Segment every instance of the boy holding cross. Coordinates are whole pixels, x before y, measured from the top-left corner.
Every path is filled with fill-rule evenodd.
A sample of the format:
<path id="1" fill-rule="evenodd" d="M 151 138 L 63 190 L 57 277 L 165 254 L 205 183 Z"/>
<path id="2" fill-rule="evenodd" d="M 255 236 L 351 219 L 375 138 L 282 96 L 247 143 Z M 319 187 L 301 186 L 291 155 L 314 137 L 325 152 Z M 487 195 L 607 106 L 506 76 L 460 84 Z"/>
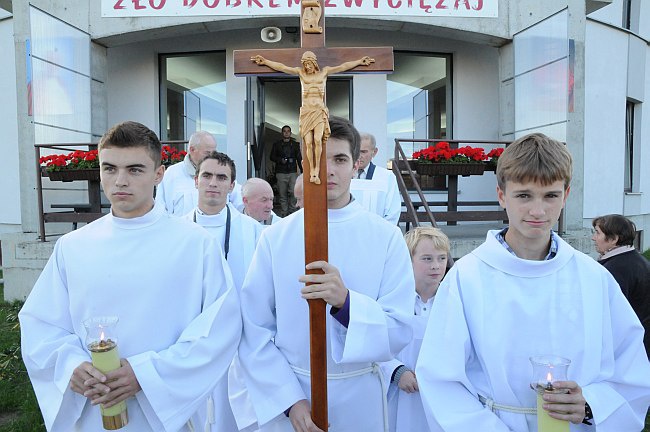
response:
<path id="1" fill-rule="evenodd" d="M 327 324 L 329 417 L 330 431 L 383 431 L 385 416 L 384 407 L 385 390 L 377 362 L 391 360 L 411 339 L 410 320 L 414 283 L 409 254 L 399 229 L 379 217 L 364 210 L 351 197 L 350 184 L 359 154 L 359 134 L 348 121 L 332 117 L 329 123 L 331 134 L 326 147 L 327 169 L 327 195 L 329 242 L 329 260 L 309 263 L 306 269 L 321 269 L 323 274 L 305 274 L 304 257 L 304 210 L 299 210 L 263 232 L 242 289 L 242 307 L 244 330 L 239 352 L 249 393 L 262 431 L 319 431 L 310 418 L 310 381 L 308 308 L 307 299 L 324 299 L 328 304 Z"/>

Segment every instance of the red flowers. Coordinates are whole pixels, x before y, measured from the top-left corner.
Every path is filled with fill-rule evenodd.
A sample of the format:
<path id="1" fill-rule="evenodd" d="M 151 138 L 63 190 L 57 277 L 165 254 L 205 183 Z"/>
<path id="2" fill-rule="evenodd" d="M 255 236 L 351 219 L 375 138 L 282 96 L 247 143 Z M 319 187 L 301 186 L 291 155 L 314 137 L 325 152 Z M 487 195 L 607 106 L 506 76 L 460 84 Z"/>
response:
<path id="1" fill-rule="evenodd" d="M 97 150 L 84 151 L 80 150 L 77 150 L 68 154 L 53 155 L 43 156 L 39 159 L 39 163 L 43 166 L 45 166 L 47 171 L 75 170 L 82 169 L 91 169 L 99 167 L 98 152 Z"/>
<path id="2" fill-rule="evenodd" d="M 413 153 L 412 158 L 425 163 L 465 163 L 488 162 L 496 163 L 496 161 L 503 151 L 503 148 L 497 148 L 492 150 L 486 155 L 484 149 L 479 147 L 464 146 L 453 150 L 448 143 L 443 141 L 419 151 Z"/>
<path id="3" fill-rule="evenodd" d="M 180 151 L 175 148 L 166 145 L 162 147 L 161 157 L 162 159 L 162 165 L 169 166 L 182 161 L 188 152 L 184 151 Z"/>
<path id="4" fill-rule="evenodd" d="M 87 151 L 77 150 L 67 154 L 62 154 L 42 156 L 39 160 L 40 165 L 46 167 L 46 171 L 78 170 L 81 169 L 95 169 L 99 168 L 98 150 L 93 150 Z M 163 164 L 167 166 L 182 161 L 187 153 L 168 146 L 163 146 L 161 153 L 161 159 Z"/>

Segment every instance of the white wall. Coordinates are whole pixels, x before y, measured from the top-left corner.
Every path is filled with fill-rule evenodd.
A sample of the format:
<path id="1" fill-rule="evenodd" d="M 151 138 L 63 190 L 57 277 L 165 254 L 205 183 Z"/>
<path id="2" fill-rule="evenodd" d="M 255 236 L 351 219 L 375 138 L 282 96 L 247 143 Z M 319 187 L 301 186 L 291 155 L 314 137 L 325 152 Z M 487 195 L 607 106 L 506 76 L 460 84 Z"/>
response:
<path id="1" fill-rule="evenodd" d="M 586 60 L 585 97 L 584 194 L 584 218 L 589 219 L 606 213 L 623 213 L 625 118 L 627 76 L 628 34 L 592 21 L 587 21 L 585 55 Z"/>
<path id="2" fill-rule="evenodd" d="M 20 231 L 21 227 L 20 200 L 19 192 L 20 178 L 19 173 L 18 138 L 16 84 L 15 49 L 14 41 L 13 19 L 9 18 L 0 21 L 0 52 L 3 53 L 2 68 L 0 68 L 0 95 L 2 95 L 2 103 L 0 103 L 0 128 L 2 135 L 0 142 L 0 154 L 2 154 L 2 185 L 0 192 L 0 233 Z"/>

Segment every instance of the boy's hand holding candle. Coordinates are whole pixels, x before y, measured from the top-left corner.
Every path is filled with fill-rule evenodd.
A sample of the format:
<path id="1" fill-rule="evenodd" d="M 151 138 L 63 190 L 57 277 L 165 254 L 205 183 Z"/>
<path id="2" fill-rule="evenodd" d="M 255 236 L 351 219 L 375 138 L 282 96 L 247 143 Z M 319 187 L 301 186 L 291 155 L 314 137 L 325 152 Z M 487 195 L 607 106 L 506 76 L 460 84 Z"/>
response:
<path id="1" fill-rule="evenodd" d="M 555 390 L 566 390 L 566 393 L 555 393 L 545 392 L 543 395 L 544 409 L 548 411 L 549 415 L 554 418 L 571 422 L 579 425 L 585 417 L 585 405 L 586 401 L 582 394 L 581 388 L 575 381 L 556 381 L 552 383 Z"/>

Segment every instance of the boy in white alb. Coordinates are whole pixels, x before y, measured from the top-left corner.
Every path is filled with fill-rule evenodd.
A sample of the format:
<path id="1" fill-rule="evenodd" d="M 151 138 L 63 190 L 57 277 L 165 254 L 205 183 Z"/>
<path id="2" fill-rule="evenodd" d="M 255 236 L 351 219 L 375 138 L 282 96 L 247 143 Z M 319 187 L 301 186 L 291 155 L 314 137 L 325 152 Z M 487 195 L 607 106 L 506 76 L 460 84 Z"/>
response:
<path id="1" fill-rule="evenodd" d="M 19 314 L 22 340 L 22 354 L 48 430 L 55 431 L 103 431 L 99 403 L 109 407 L 126 399 L 129 419 L 123 432 L 174 431 L 193 426 L 193 415 L 203 404 L 217 382 L 224 379 L 242 333 L 238 295 L 220 248 L 208 233 L 197 225 L 168 215 L 161 203 L 154 204 L 153 190 L 163 177 L 160 142 L 153 132 L 139 123 L 125 122 L 112 127 L 99 142 L 99 156 L 102 187 L 111 204 L 111 213 L 59 239 L 52 255 Z M 93 367 L 85 341 L 84 319 L 100 316 L 119 317 L 118 339 L 121 367 L 105 374 Z"/>
<path id="2" fill-rule="evenodd" d="M 414 285 L 408 251 L 398 228 L 364 210 L 352 199 L 349 189 L 359 151 L 359 134 L 347 120 L 330 118 L 331 134 L 326 147 L 327 175 L 320 175 L 327 185 L 329 260 L 310 263 L 305 268 L 322 270 L 323 274 L 305 274 L 303 209 L 295 212 L 263 232 L 242 289 L 244 331 L 239 351 L 247 386 L 262 431 L 320 431 L 311 420 L 308 306 L 306 299 L 322 298 L 329 304 L 327 321 L 329 420 L 329 432 L 378 431 L 384 429 L 383 388 L 378 362 L 390 360 L 412 339 L 409 322 L 413 307 L 411 297 Z"/>
<path id="3" fill-rule="evenodd" d="M 418 383 L 414 370 L 431 310 L 438 287 L 446 272 L 450 248 L 449 238 L 439 229 L 431 227 L 417 227 L 408 232 L 404 237 L 411 256 L 415 285 L 414 319 L 412 320 L 413 340 L 392 360 L 382 364 L 386 380 L 391 383 L 388 392 L 389 423 L 391 432 L 433 431 L 442 431 L 438 428 L 429 428 L 422 404 Z"/>
<path id="4" fill-rule="evenodd" d="M 497 196 L 508 215 L 509 228 L 488 232 L 486 242 L 457 262 L 447 275 L 439 288 L 425 335 L 416 370 L 424 407 L 430 425 L 437 423 L 447 432 L 482 430 L 497 432 L 537 432 L 537 415 L 522 412 L 522 408 L 535 412 L 537 394 L 530 387 L 532 372 L 530 356 L 553 355 L 569 359 L 568 381 L 555 381 L 552 386 L 567 393 L 547 393 L 543 395 L 543 407 L 550 417 L 571 422 L 571 431 L 629 432 L 642 430 L 650 398 L 650 367 L 642 343 L 643 329 L 613 277 L 591 258 L 577 251 L 552 231 L 569 194 L 572 165 L 571 156 L 564 145 L 541 134 L 531 134 L 511 143 L 499 159 L 497 169 Z"/>
<path id="5" fill-rule="evenodd" d="M 235 184 L 236 170 L 234 161 L 224 153 L 211 152 L 196 166 L 195 185 L 198 192 L 198 206 L 191 212 L 185 215 L 185 219 L 199 224 L 212 234 L 221 246 L 235 283 L 236 289 L 241 290 L 241 286 L 249 266 L 263 226 L 250 217 L 237 211 L 227 200 Z M 227 379 L 219 382 L 207 404 L 207 414 L 204 422 L 215 432 L 236 432 L 240 430 L 255 430 L 256 418 L 248 397 L 241 375 L 238 357 L 234 357 Z M 218 403 L 229 394 L 230 406 Z"/>

